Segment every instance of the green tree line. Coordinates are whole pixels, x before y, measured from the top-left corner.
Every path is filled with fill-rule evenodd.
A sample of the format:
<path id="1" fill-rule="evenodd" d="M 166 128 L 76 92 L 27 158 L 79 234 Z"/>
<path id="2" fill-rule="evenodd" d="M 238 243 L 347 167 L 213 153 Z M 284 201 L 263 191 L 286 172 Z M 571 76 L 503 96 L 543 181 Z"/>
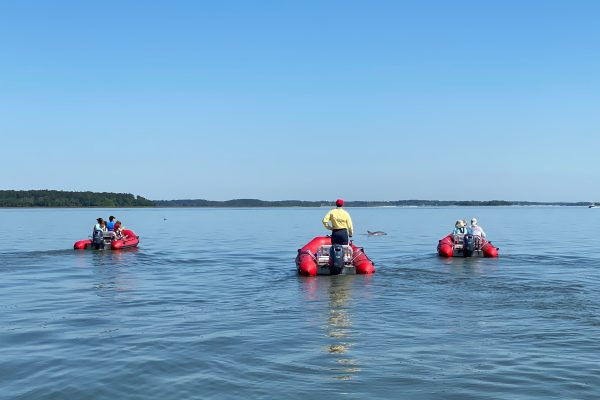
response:
<path id="1" fill-rule="evenodd" d="M 542 205 L 551 206 L 586 206 L 591 203 L 585 202 L 539 202 L 517 201 L 492 200 L 486 201 L 451 201 L 429 200 L 399 200 L 395 201 L 345 201 L 345 207 L 405 207 L 409 206 L 426 207 L 435 207 L 458 206 L 466 207 L 481 206 L 538 206 Z M 331 207 L 335 206 L 335 201 L 305 201 L 293 200 L 267 201 L 255 199 L 239 199 L 223 201 L 213 201 L 201 199 L 188 199 L 186 200 L 158 200 L 154 202 L 156 206 L 161 207 L 322 207 Z"/>
<path id="2" fill-rule="evenodd" d="M 51 190 L 30 190 L 24 191 L 4 190 L 0 190 L 0 207 L 98 207 L 109 208 L 132 207 L 152 207 L 155 205 L 153 201 L 131 194 L 126 193 L 94 192 L 75 192 Z"/>
<path id="3" fill-rule="evenodd" d="M 236 199 L 224 201 L 216 201 L 200 199 L 168 200 L 149 200 L 143 197 L 127 193 L 95 192 L 78 192 L 51 190 L 28 190 L 24 191 L 6 190 L 0 190 L 0 207 L 93 207 L 112 208 L 135 207 L 332 207 L 336 204 L 332 201 L 308 201 L 292 200 L 270 201 L 255 199 Z M 559 206 L 587 206 L 589 202 L 537 202 L 496 200 L 482 201 L 452 201 L 430 200 L 398 200 L 394 201 L 346 201 L 345 207 L 391 207 L 395 206 L 404 207 L 410 206 L 425 207 L 435 207 L 458 206 L 466 207 L 483 206 L 538 206 L 542 205 Z"/>

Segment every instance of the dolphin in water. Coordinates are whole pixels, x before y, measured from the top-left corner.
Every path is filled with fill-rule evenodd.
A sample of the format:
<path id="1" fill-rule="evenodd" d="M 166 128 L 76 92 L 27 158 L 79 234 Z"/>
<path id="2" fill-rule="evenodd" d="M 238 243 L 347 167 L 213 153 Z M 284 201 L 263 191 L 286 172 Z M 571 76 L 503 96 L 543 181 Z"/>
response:
<path id="1" fill-rule="evenodd" d="M 368 235 L 371 236 L 381 236 L 386 235 L 388 234 L 382 231 L 367 231 Z"/>

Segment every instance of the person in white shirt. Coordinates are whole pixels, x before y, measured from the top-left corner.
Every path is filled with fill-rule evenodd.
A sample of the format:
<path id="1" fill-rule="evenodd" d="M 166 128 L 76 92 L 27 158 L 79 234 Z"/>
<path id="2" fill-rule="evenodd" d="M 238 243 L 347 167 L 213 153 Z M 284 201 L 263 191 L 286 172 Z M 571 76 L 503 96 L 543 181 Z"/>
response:
<path id="1" fill-rule="evenodd" d="M 485 239 L 486 235 L 484 231 L 478 224 L 478 222 L 476 218 L 472 218 L 471 220 L 471 224 L 469 227 L 469 233 L 473 235 L 474 236 L 478 236 Z"/>

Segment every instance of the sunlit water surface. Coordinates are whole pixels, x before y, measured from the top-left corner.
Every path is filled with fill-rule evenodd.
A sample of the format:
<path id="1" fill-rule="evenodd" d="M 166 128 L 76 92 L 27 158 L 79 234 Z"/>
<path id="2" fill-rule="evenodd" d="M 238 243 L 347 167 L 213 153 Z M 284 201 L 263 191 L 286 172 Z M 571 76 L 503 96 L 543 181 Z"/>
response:
<path id="1" fill-rule="evenodd" d="M 325 233 L 320 222 L 327 209 L 30 209 L 0 210 L 3 229 L 0 233 L 0 397 L 19 399 L 90 399 L 275 398 L 298 399 L 345 398 L 499 399 L 596 398 L 600 395 L 600 209 L 550 207 L 549 208 L 392 208 L 350 209 L 356 228 L 355 240 L 377 265 L 375 276 L 297 277 L 293 260 L 298 248 L 315 236 Z M 498 259 L 440 259 L 435 255 L 437 240 L 450 231 L 456 219 L 476 216 L 501 254 Z M 73 243 L 88 236 L 96 217 L 114 214 L 141 236 L 140 247 L 133 251 L 73 251 Z M 387 231 L 387 236 L 367 237 L 366 229 Z"/>

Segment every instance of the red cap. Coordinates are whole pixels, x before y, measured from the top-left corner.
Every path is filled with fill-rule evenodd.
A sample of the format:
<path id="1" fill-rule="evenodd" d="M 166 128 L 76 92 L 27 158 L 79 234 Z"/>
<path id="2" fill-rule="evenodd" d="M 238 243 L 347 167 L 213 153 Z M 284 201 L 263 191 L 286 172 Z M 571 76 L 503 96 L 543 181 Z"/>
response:
<path id="1" fill-rule="evenodd" d="M 343 199 L 337 199 L 336 202 L 336 206 L 338 207 L 342 207 L 344 203 Z"/>

